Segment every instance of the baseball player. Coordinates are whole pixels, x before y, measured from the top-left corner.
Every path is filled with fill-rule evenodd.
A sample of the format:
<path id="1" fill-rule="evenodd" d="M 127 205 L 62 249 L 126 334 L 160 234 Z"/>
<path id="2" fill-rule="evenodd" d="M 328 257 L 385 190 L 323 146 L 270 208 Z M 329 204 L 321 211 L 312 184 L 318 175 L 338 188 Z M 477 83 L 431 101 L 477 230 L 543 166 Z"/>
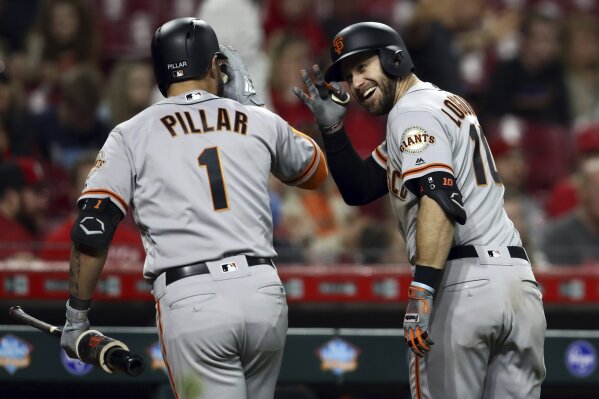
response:
<path id="1" fill-rule="evenodd" d="M 367 203 L 389 192 L 399 229 L 407 242 L 409 261 L 414 267 L 414 276 L 408 292 L 409 300 L 404 319 L 404 335 L 410 350 L 410 384 L 413 398 L 475 399 L 486 398 L 539 398 L 541 385 L 545 375 L 543 349 L 546 324 L 540 292 L 518 233 L 503 209 L 503 188 L 490 151 L 474 111 L 464 99 L 416 78 L 408 51 L 398 33 L 384 24 L 365 22 L 348 26 L 335 36 L 331 49 L 332 63 L 323 77 L 317 65 L 313 66 L 315 79 L 311 79 L 305 70 L 301 72 L 309 94 L 295 88 L 295 92 L 312 111 L 323 135 L 330 170 L 346 202 L 352 206 Z M 349 100 L 339 85 L 325 81 L 346 81 L 355 99 L 373 115 L 387 115 L 386 139 L 366 160 L 362 160 L 351 146 L 343 126 L 344 102 Z"/>
<path id="2" fill-rule="evenodd" d="M 157 30 L 152 42 L 152 54 L 158 87 L 166 98 L 113 129 L 101 150 L 78 201 L 80 212 L 71 234 L 73 245 L 70 262 L 70 292 L 61 344 L 73 357 L 78 337 L 91 326 L 88 317 L 92 295 L 103 266 L 111 239 L 119 222 L 130 208 L 141 232 L 146 254 L 143 275 L 151 284 L 156 303 L 156 319 L 164 359 L 176 398 L 272 398 L 281 363 L 287 328 L 287 308 L 285 292 L 273 263 L 272 224 L 267 184 L 270 172 L 288 185 L 316 189 L 328 174 L 323 154 L 312 140 L 263 107 L 251 84 L 246 68 L 233 50 L 220 46 L 212 28 L 201 19 L 183 18 L 167 22 Z M 240 101 L 222 98 L 222 94 Z"/>

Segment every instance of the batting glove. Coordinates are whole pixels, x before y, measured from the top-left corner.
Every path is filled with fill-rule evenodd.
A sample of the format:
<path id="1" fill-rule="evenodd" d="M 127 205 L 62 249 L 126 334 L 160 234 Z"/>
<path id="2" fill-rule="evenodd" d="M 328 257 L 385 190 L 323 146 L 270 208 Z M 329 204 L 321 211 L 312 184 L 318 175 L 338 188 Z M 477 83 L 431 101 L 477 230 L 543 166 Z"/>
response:
<path id="1" fill-rule="evenodd" d="M 417 356 L 422 357 L 429 351 L 434 343 L 430 338 L 428 330 L 430 317 L 433 307 L 433 299 L 434 289 L 424 284 L 416 283 L 412 282 L 409 288 L 408 293 L 409 300 L 405 314 L 403 326 L 405 339 L 409 347 Z"/>
<path id="2" fill-rule="evenodd" d="M 78 337 L 90 328 L 90 323 L 87 316 L 90 309 L 82 310 L 78 310 L 71 307 L 67 300 L 66 309 L 66 322 L 61 337 L 60 344 L 62 348 L 64 348 L 69 357 L 76 359 L 78 358 L 76 345 Z"/>
<path id="3" fill-rule="evenodd" d="M 320 129 L 324 133 L 332 133 L 339 130 L 343 127 L 343 119 L 346 112 L 346 108 L 350 98 L 348 93 L 343 90 L 337 82 L 326 83 L 318 65 L 314 65 L 313 70 L 315 77 L 315 81 L 312 80 L 306 70 L 301 70 L 301 76 L 309 93 L 307 94 L 297 87 L 293 87 L 293 92 L 298 96 L 311 111 Z"/>
<path id="4" fill-rule="evenodd" d="M 254 86 L 247 67 L 235 49 L 231 47 L 226 47 L 221 45 L 220 50 L 228 59 L 227 63 L 221 64 L 221 69 L 226 76 L 226 81 L 223 90 L 223 97 L 235 100 L 245 105 L 250 105 L 263 106 L 264 102 L 259 97 L 256 93 Z"/>

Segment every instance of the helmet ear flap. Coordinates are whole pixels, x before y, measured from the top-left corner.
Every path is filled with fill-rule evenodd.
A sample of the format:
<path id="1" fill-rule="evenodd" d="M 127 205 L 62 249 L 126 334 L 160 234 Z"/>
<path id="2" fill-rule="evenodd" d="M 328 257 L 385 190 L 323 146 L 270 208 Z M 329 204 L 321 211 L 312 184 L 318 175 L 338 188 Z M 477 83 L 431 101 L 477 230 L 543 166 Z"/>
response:
<path id="1" fill-rule="evenodd" d="M 382 48 L 379 53 L 380 57 L 380 60 L 383 71 L 392 77 L 402 79 L 412 71 L 413 67 L 410 60 L 405 58 L 405 53 L 402 49 L 392 48 Z"/>

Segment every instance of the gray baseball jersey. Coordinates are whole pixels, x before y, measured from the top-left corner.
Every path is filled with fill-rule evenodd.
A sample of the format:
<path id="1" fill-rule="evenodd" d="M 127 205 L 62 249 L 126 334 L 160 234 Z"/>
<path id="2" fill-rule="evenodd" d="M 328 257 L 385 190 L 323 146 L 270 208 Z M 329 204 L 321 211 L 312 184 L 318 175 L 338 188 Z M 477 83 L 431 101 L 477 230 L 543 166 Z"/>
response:
<path id="1" fill-rule="evenodd" d="M 442 171 L 451 173 L 456 179 L 463 198 L 464 206 L 468 219 L 465 225 L 456 224 L 454 245 L 486 245 L 490 244 L 521 245 L 520 237 L 503 208 L 504 188 L 496 171 L 492 156 L 475 114 L 469 104 L 459 97 L 440 90 L 429 83 L 420 82 L 401 98 L 389 114 L 387 125 L 387 139 L 373 153 L 374 159 L 383 167 L 387 168 L 389 188 L 393 208 L 399 223 L 399 228 L 407 244 L 410 262 L 414 264 L 415 253 L 416 217 L 418 210 L 418 198 L 404 187 L 404 183 L 411 179 L 417 179 L 431 172 Z"/>
<path id="2" fill-rule="evenodd" d="M 400 99 L 388 115 L 386 140 L 373 153 L 373 158 L 386 169 L 391 202 L 401 231 L 407 243 L 410 262 L 415 265 L 416 251 L 416 221 L 419 205 L 418 199 L 404 184 L 435 171 L 448 172 L 454 176 L 463 197 L 463 205 L 468 218 L 464 225 L 455 224 L 454 246 L 473 245 L 479 257 L 448 260 L 440 286 L 435 296 L 430 328 L 431 337 L 435 344 L 430 352 L 421 360 L 410 351 L 410 379 L 413 398 L 538 398 L 545 373 L 543 358 L 543 343 L 546 326 L 540 292 L 529 264 L 526 260 L 510 257 L 508 246 L 521 246 L 520 237 L 503 208 L 504 189 L 494 164 L 493 158 L 476 116 L 469 104 L 460 97 L 441 90 L 429 83 L 419 82 Z M 522 377 L 514 379 L 514 373 Z"/>
<path id="3" fill-rule="evenodd" d="M 109 135 L 88 178 L 80 199 L 108 197 L 124 213 L 131 207 L 136 222 L 140 228 L 146 253 L 144 276 L 156 276 L 167 268 L 239 253 L 257 256 L 276 256 L 272 243 L 272 221 L 268 193 L 269 171 L 285 183 L 298 186 L 311 178 L 323 160 L 322 153 L 312 139 L 293 129 L 280 117 L 261 107 L 247 107 L 231 100 L 217 97 L 201 90 L 166 99 L 150 107 L 133 118 L 117 126 Z"/>
<path id="4" fill-rule="evenodd" d="M 272 221 L 268 190 L 270 172 L 287 184 L 308 188 L 316 187 L 326 177 L 327 171 L 323 153 L 313 140 L 292 128 L 278 116 L 261 107 L 248 106 L 201 91 L 192 91 L 160 102 L 114 128 L 99 154 L 80 199 L 108 197 L 125 214 L 130 206 L 136 222 L 140 228 L 146 253 L 144 276 L 153 280 L 152 292 L 156 301 L 156 319 L 163 355 L 175 397 L 272 399 L 282 359 L 287 329 L 287 306 L 284 288 L 275 269 L 266 258 L 276 256 L 272 243 Z M 185 265 L 170 274 L 195 269 L 187 277 L 169 281 L 165 271 Z"/>

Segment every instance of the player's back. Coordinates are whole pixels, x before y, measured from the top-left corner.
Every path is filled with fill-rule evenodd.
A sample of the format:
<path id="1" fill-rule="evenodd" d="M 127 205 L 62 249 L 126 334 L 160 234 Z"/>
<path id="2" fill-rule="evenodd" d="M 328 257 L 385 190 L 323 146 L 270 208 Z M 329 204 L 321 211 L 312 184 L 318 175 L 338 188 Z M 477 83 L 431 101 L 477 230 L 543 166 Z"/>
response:
<path id="1" fill-rule="evenodd" d="M 271 171 L 283 181 L 293 180 L 302 164 L 307 163 L 315 150 L 305 138 L 289 137 L 289 126 L 279 117 L 264 108 L 244 106 L 236 102 L 199 91 L 167 99 L 152 106 L 130 120 L 116 127 L 105 145 L 106 150 L 112 148 L 111 140 L 122 140 L 126 151 L 132 177 L 130 194 L 135 220 L 139 224 L 146 251 L 145 273 L 157 274 L 165 268 L 242 253 L 257 256 L 276 256 L 272 243 L 272 222 L 268 191 L 268 179 Z M 115 184 L 91 178 L 91 185 L 115 186 Z M 114 187 L 113 191 L 127 194 L 126 181 L 119 187 Z"/>
<path id="2" fill-rule="evenodd" d="M 428 126 L 434 142 L 423 148 L 419 143 L 412 151 L 407 144 L 402 154 L 402 176 L 423 175 L 437 169 L 441 171 L 449 170 L 456 178 L 467 216 L 467 222 L 463 225 L 456 224 L 455 235 L 455 245 L 522 245 L 519 236 L 503 207 L 504 188 L 495 167 L 492 155 L 477 118 L 470 105 L 459 96 L 439 89 L 429 83 L 421 82 L 411 89 L 396 105 L 389 116 L 390 120 L 408 120 L 417 127 L 419 123 Z M 400 140 L 405 144 L 406 138 Z"/>

